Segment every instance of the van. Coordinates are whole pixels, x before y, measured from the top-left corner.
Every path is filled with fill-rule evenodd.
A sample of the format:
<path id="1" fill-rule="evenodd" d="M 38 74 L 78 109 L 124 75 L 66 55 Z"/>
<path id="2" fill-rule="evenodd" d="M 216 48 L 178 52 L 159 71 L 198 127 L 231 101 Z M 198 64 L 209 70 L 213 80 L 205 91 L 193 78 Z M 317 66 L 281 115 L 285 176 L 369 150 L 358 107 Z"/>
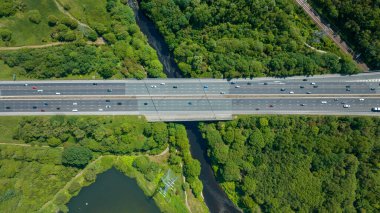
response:
<path id="1" fill-rule="evenodd" d="M 42 93 L 44 91 L 42 90 L 37 90 L 38 93 Z"/>

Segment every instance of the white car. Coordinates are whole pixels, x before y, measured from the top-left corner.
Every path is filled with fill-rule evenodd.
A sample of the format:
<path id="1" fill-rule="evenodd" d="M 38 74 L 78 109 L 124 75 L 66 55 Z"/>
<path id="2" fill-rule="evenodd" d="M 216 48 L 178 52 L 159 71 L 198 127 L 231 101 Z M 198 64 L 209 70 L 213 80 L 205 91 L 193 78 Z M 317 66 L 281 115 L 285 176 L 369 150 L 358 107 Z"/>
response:
<path id="1" fill-rule="evenodd" d="M 321 101 L 322 104 L 327 104 L 327 101 Z"/>
<path id="2" fill-rule="evenodd" d="M 99 110 L 98 108 L 98 111 L 102 111 L 104 110 L 100 108 Z"/>
<path id="3" fill-rule="evenodd" d="M 236 86 L 234 87 L 236 88 L 240 88 L 240 86 L 238 85 Z"/>
<path id="4" fill-rule="evenodd" d="M 56 95 L 61 95 L 61 93 L 57 92 L 56 91 Z"/>
<path id="5" fill-rule="evenodd" d="M 151 88 L 156 88 L 158 86 L 154 85 L 151 85 Z"/>
<path id="6" fill-rule="evenodd" d="M 78 105 L 75 101 L 73 104 L 74 105 Z"/>
<path id="7" fill-rule="evenodd" d="M 316 83 L 314 82 L 309 83 L 312 85 L 316 85 Z"/>
<path id="8" fill-rule="evenodd" d="M 350 108 L 350 105 L 346 104 L 342 106 L 344 107 L 342 108 Z"/>
<path id="9" fill-rule="evenodd" d="M 38 93 L 42 93 L 44 91 L 42 90 L 37 90 Z"/>
<path id="10" fill-rule="evenodd" d="M 289 94 L 294 94 L 294 91 L 290 91 Z"/>
<path id="11" fill-rule="evenodd" d="M 106 108 L 111 108 L 111 106 L 110 105 L 106 105 Z"/>
<path id="12" fill-rule="evenodd" d="M 75 112 L 78 112 L 78 109 L 74 109 L 71 111 Z"/>
<path id="13" fill-rule="evenodd" d="M 360 98 L 359 101 L 364 101 L 366 99 Z"/>
<path id="14" fill-rule="evenodd" d="M 225 92 L 223 91 L 221 91 L 220 94 L 225 94 Z"/>
<path id="15" fill-rule="evenodd" d="M 163 82 L 161 83 L 159 84 L 161 85 L 165 85 L 165 83 Z"/>

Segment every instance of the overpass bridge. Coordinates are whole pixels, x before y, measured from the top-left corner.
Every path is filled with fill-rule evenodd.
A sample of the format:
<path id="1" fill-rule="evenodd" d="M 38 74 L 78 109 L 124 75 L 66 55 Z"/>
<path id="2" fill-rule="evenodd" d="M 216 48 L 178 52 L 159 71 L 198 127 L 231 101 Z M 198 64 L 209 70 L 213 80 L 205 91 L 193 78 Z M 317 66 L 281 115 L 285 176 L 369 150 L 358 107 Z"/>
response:
<path id="1" fill-rule="evenodd" d="M 372 108 L 380 107 L 380 73 L 369 73 L 349 76 L 328 75 L 309 77 L 234 79 L 230 81 L 219 79 L 161 79 L 127 80 L 70 81 L 0 81 L 0 115 L 54 115 L 59 114 L 70 115 L 74 114 L 89 115 L 138 115 L 145 116 L 150 121 L 181 121 L 204 120 L 228 120 L 239 114 L 280 114 L 357 115 L 380 116 L 380 112 L 374 112 Z"/>

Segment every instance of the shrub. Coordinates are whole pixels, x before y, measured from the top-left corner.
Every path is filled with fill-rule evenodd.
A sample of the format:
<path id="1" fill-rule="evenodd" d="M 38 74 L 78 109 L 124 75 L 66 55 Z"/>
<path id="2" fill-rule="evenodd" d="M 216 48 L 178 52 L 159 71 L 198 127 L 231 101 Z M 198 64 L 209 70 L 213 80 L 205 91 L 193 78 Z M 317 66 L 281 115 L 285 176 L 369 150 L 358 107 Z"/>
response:
<path id="1" fill-rule="evenodd" d="M 72 146 L 64 149 L 62 156 L 62 162 L 63 164 L 75 167 L 82 168 L 88 164 L 88 163 L 92 157 L 92 152 L 87 148 L 79 146 Z"/>
<path id="2" fill-rule="evenodd" d="M 48 18 L 48 25 L 52 27 L 52 26 L 56 26 L 59 20 L 56 16 L 52 15 L 49 15 Z"/>
<path id="3" fill-rule="evenodd" d="M 33 10 L 29 11 L 28 15 L 29 21 L 35 24 L 39 24 L 41 21 L 41 15 L 39 11 L 37 10 Z"/>

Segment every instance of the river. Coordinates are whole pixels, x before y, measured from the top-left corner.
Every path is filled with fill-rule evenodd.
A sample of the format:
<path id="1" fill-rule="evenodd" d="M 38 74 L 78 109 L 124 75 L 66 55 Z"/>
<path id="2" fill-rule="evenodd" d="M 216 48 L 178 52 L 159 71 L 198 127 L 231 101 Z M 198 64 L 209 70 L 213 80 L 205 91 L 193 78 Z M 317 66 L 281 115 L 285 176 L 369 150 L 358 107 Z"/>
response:
<path id="1" fill-rule="evenodd" d="M 186 122 L 185 124 L 191 147 L 191 153 L 194 158 L 200 161 L 201 165 L 201 173 L 200 178 L 204 186 L 203 193 L 207 205 L 211 213 L 234 212 L 240 212 L 228 198 L 225 193 L 218 184 L 214 176 L 210 163 L 206 154 L 206 147 L 198 129 L 198 122 Z M 163 37 L 157 29 L 152 21 L 140 10 L 138 5 L 135 0 L 129 0 L 128 3 L 135 13 L 136 22 L 142 31 L 148 39 L 149 44 L 156 50 L 159 59 L 164 67 L 164 71 L 169 78 L 181 78 L 182 76 L 180 71 Z"/>
<path id="2" fill-rule="evenodd" d="M 130 178 L 114 168 L 112 168 L 97 176 L 96 182 L 87 187 L 83 188 L 77 196 L 72 198 L 68 204 L 69 212 L 78 213 L 103 213 L 107 212 L 118 213 L 133 213 L 137 212 L 142 213 L 159 213 L 160 211 L 153 199 L 148 198 L 139 187 L 135 179 Z"/>

